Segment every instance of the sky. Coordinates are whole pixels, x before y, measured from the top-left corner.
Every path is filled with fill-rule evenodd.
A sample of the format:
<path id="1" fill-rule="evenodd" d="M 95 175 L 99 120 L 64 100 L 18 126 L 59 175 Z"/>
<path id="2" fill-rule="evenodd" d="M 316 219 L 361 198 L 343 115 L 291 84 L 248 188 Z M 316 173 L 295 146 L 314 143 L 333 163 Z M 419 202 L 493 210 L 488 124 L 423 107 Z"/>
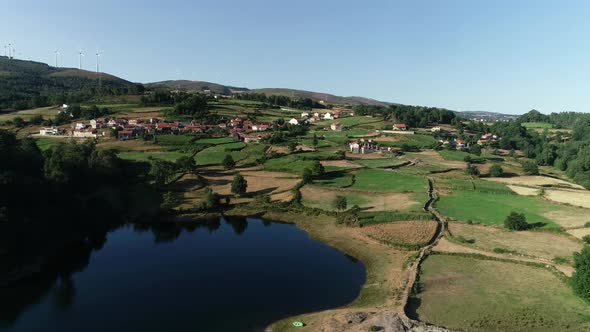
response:
<path id="1" fill-rule="evenodd" d="M 127 0 L 72 1 L 68 0 L 22 0 L 11 2 L 4 0 L 0 5 L 0 45 L 14 43 L 17 57 L 55 64 L 55 49 L 60 51 L 59 66 L 78 67 L 78 49 L 84 51 L 83 68 L 91 70 L 96 66 L 95 52 L 99 49 L 101 70 L 135 82 L 143 83 L 173 79 L 201 80 L 251 88 L 277 87 L 301 89 L 347 96 L 361 96 L 398 103 L 442 107 L 460 111 L 487 111 L 516 114 L 536 109 L 544 113 L 567 111 L 590 112 L 590 1 L 582 0 L 429 0 L 382 1 L 314 0 L 185 1 Z"/>

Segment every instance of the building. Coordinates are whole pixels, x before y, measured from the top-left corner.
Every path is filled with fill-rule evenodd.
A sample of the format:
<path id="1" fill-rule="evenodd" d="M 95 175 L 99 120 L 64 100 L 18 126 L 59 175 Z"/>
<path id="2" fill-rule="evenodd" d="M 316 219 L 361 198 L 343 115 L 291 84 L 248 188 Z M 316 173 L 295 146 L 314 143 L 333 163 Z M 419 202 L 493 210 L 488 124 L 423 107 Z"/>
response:
<path id="1" fill-rule="evenodd" d="M 82 138 L 94 138 L 98 137 L 98 133 L 96 129 L 91 129 L 89 130 L 74 130 L 73 133 L 73 137 Z"/>
<path id="2" fill-rule="evenodd" d="M 60 133 L 60 129 L 56 127 L 45 127 L 40 130 L 40 135 L 48 136 L 59 135 Z"/>
<path id="3" fill-rule="evenodd" d="M 287 123 L 294 125 L 299 125 L 299 121 L 297 119 L 293 118 Z"/>
<path id="4" fill-rule="evenodd" d="M 133 138 L 134 136 L 134 131 L 131 129 L 123 129 L 125 130 L 120 130 L 117 134 L 117 138 L 121 140 L 128 140 Z"/>
<path id="5" fill-rule="evenodd" d="M 394 123 L 392 129 L 395 131 L 406 131 L 407 129 L 407 125 L 402 123 L 396 123 L 395 125 Z"/>
<path id="6" fill-rule="evenodd" d="M 309 113 L 308 112 L 304 112 L 302 113 L 301 114 L 301 118 L 307 118 L 309 117 Z"/>
<path id="7" fill-rule="evenodd" d="M 455 146 L 458 150 L 466 148 L 467 146 L 465 141 L 461 139 L 455 139 Z"/>
<path id="8" fill-rule="evenodd" d="M 440 132 L 441 130 L 441 128 L 437 126 L 438 127 L 433 127 L 429 130 L 434 133 L 435 132 Z"/>
<path id="9" fill-rule="evenodd" d="M 333 122 L 331 126 L 331 130 L 336 131 L 342 131 L 342 125 L 338 122 Z"/>
<path id="10" fill-rule="evenodd" d="M 333 120 L 334 118 L 333 114 L 329 112 L 328 112 L 324 114 L 323 117 L 324 120 Z"/>

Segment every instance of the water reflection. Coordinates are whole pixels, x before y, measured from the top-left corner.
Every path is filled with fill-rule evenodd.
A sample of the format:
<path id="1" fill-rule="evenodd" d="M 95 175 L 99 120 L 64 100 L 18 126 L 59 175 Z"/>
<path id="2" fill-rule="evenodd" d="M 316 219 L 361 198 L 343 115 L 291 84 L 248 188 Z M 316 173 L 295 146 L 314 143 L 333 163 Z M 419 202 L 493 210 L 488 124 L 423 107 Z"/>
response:
<path id="1" fill-rule="evenodd" d="M 41 322 L 50 322 L 55 330 L 68 330 L 81 327 L 101 316 L 107 320 L 85 329 L 123 331 L 159 328 L 165 330 L 189 330 L 198 321 L 203 331 L 259 331 L 269 322 L 288 315 L 342 305 L 354 299 L 364 281 L 364 267 L 355 259 L 310 239 L 306 234 L 292 225 L 277 224 L 271 221 L 242 218 L 226 218 L 195 221 L 135 224 L 108 232 L 96 232 L 55 258 L 33 279 L 22 280 L 0 287 L 0 330 L 5 327 L 10 331 L 48 330 Z M 151 301 L 142 301 L 143 296 L 148 288 Z"/>

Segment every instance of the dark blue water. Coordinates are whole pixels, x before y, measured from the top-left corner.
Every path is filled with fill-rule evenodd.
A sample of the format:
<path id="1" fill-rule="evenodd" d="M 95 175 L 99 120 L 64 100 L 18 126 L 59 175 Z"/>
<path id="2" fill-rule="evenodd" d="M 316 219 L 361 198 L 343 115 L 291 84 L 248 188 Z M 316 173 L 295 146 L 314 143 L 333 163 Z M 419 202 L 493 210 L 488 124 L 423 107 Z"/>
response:
<path id="1" fill-rule="evenodd" d="M 254 219 L 237 219 L 232 221 L 216 220 L 205 224 L 193 223 L 143 229 L 127 226 L 110 233 L 104 246 L 81 259 L 75 273 L 62 273 L 48 280 L 38 280 L 0 291 L 0 300 L 6 313 L 1 315 L 0 331 L 259 331 L 271 322 L 290 315 L 336 307 L 349 303 L 357 296 L 365 278 L 365 269 L 361 263 L 328 246 L 313 240 L 293 225 L 276 223 Z"/>

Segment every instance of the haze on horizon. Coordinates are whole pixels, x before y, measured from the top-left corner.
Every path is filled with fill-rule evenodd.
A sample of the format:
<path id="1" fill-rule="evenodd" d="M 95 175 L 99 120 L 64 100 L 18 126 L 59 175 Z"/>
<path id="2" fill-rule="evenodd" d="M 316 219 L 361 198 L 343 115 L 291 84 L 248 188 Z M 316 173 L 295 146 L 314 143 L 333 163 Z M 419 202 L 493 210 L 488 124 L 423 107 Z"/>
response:
<path id="1" fill-rule="evenodd" d="M 0 22 L 0 52 L 9 41 L 15 45 L 17 57 L 54 64 L 54 50 L 59 49 L 59 66 L 78 67 L 78 49 L 84 50 L 84 69 L 94 69 L 96 49 L 101 52 L 101 70 L 134 81 L 143 83 L 173 79 L 201 80 L 251 88 L 278 87 L 301 89 L 347 96 L 353 95 L 400 103 L 443 107 L 461 111 L 488 111 L 517 114 L 534 108 L 546 113 L 564 111 L 590 111 L 589 79 L 590 44 L 587 37 L 590 3 L 579 0 L 558 2 L 543 0 L 477 2 L 465 0 L 435 1 L 296 1 L 180 1 L 131 0 L 124 3 L 112 0 L 90 3 L 66 0 L 46 2 L 24 0 L 2 5 L 3 18 Z"/>

